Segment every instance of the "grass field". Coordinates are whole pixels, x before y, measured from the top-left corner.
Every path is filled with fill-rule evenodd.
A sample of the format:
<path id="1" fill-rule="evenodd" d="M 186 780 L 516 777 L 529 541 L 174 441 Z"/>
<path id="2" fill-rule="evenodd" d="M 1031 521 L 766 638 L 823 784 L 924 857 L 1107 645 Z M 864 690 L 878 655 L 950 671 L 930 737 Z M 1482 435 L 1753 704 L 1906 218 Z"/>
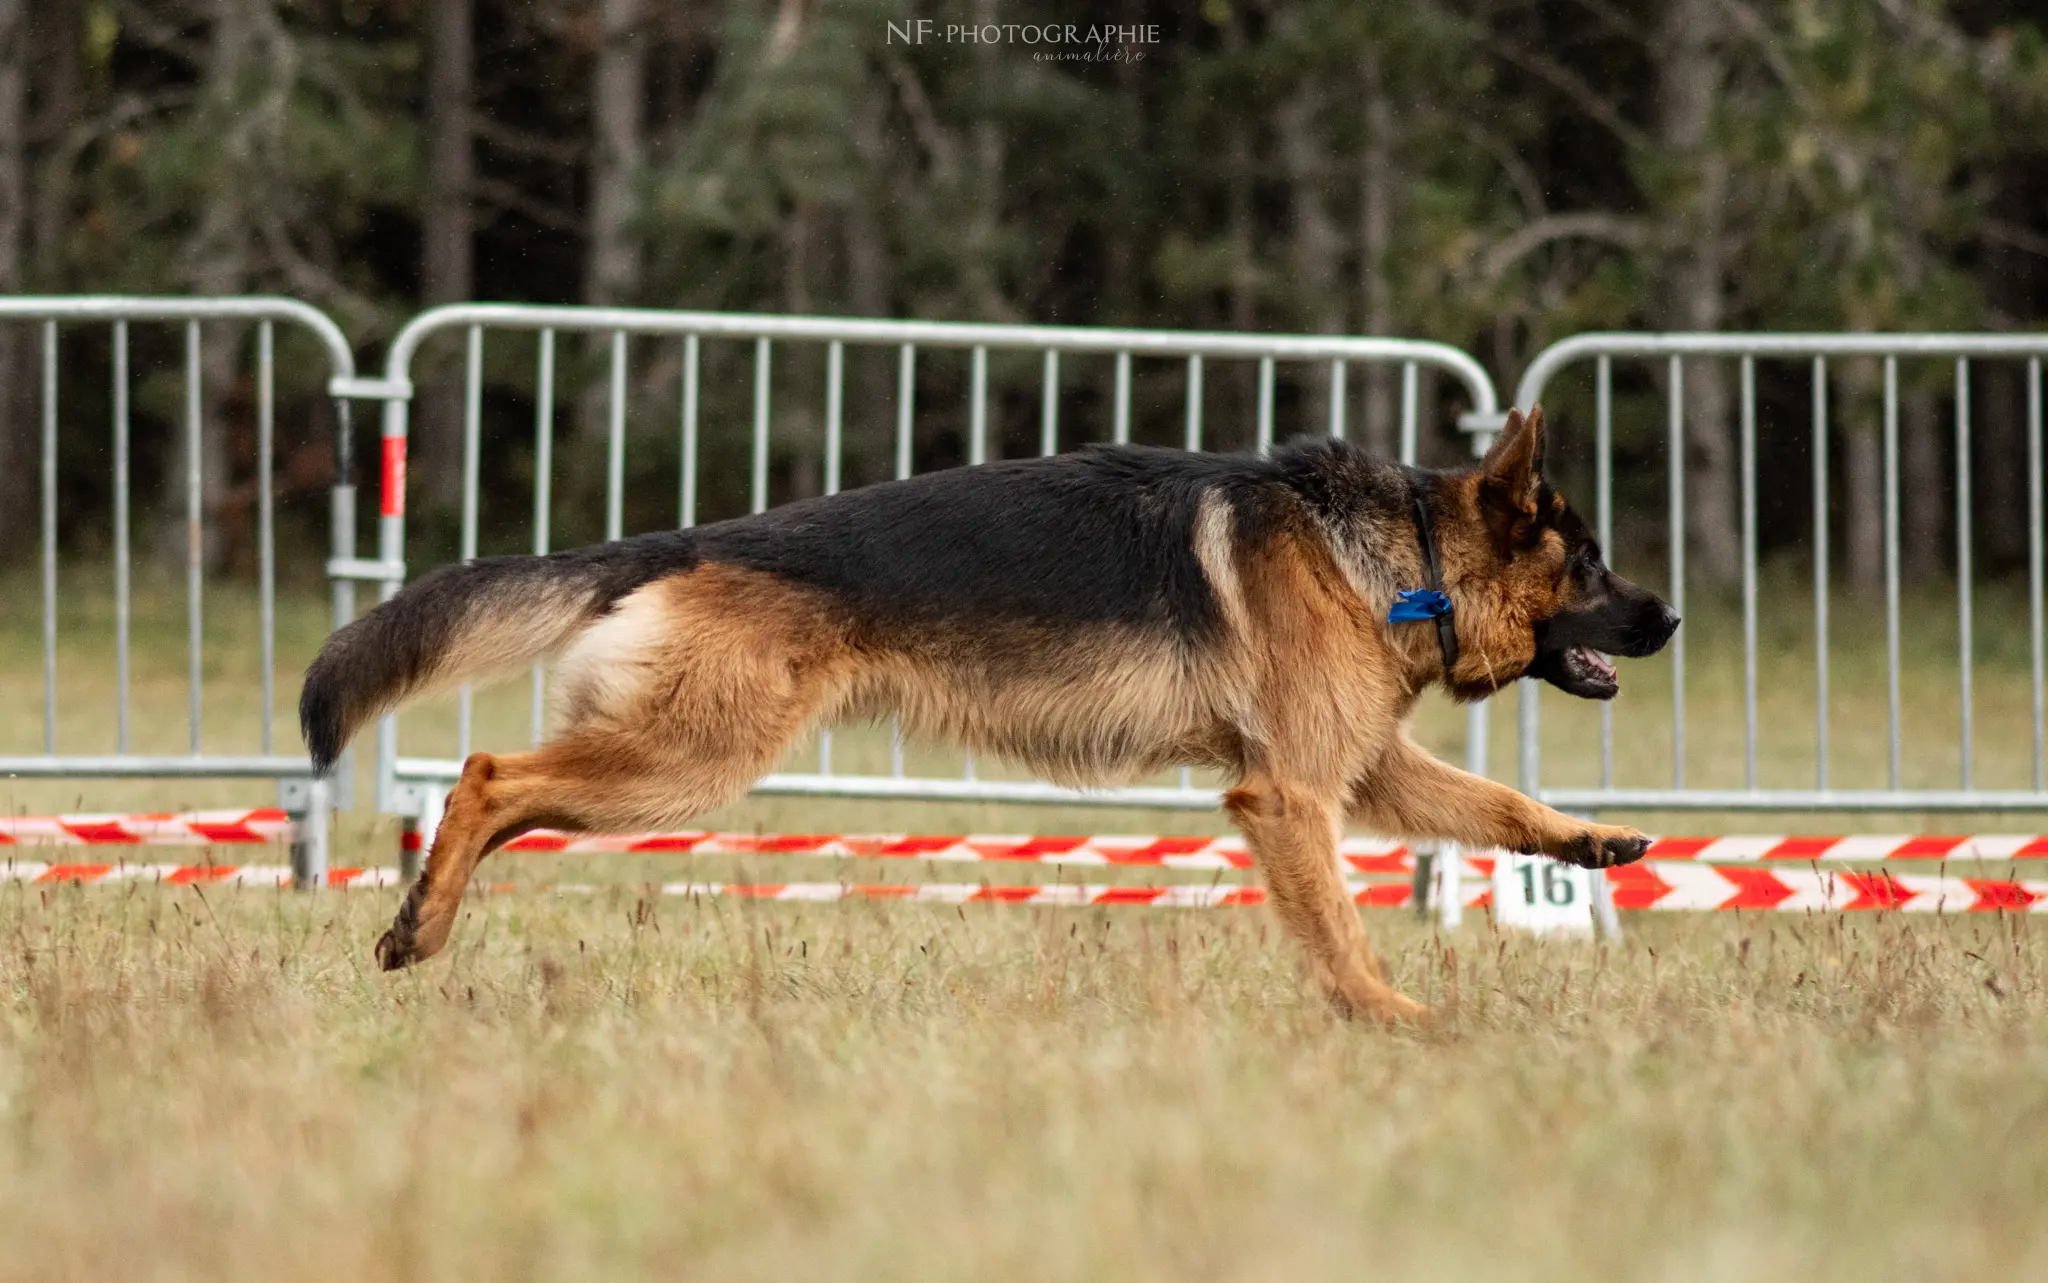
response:
<path id="1" fill-rule="evenodd" d="M 448 956 L 394 978 L 366 969 L 395 894 L 0 886 L 0 1278 L 237 1279 L 1279 1279 L 1322 1278 L 1982 1280 L 2048 1276 L 2048 1148 L 2048 954 L 2041 929 L 2007 918 L 1633 915 L 1616 945 L 1502 939 L 1481 918 L 1445 938 L 1391 911 L 1369 921 L 1403 987 L 1456 1013 L 1429 1035 L 1342 1026 L 1301 985 L 1292 952 L 1262 911 L 940 909 L 900 904 L 783 905 L 641 899 L 639 880 L 743 873 L 833 878 L 841 870 L 712 865 L 683 859 L 494 861 L 485 880 L 571 876 L 610 884 L 584 898 L 520 890 L 471 898 Z M 758 800 L 705 819 L 735 828 L 1036 832 L 1217 830 L 1212 816 Z M 67 752 L 112 747 L 111 634 L 102 583 L 67 570 L 58 736 Z M 1978 771 L 1987 785 L 2021 784 L 2032 762 L 2023 625 L 1993 596 L 1982 629 Z M 1723 783 L 1740 751 L 1740 667 L 1732 615 L 1709 604 L 1693 612 L 1693 768 Z M 260 721 L 250 594 L 212 588 L 205 692 L 208 747 L 250 748 Z M 1910 780 L 1952 779 L 1954 698 L 1940 598 L 1908 612 Z M 176 593 L 159 590 L 138 622 L 131 743 L 148 751 L 183 751 L 185 686 Z M 1810 775 L 1809 637 L 1774 615 L 1765 628 L 1766 782 Z M 1838 778 L 1868 784 L 1883 768 L 1883 664 L 1847 607 L 1833 702 Z M 0 804 L 13 811 L 265 804 L 262 785 L 0 781 Z M 39 622 L 27 610 L 0 616 L 0 752 L 41 746 Z M 1662 668 L 1627 668 L 1616 755 L 1624 779 L 1668 770 Z M 288 749 L 297 670 L 322 633 L 318 602 L 294 597 L 281 617 L 275 743 Z M 1586 780 L 1598 769 L 1592 717 L 1549 699 L 1545 775 Z M 1799 828 L 2013 829 L 2040 817 L 1803 817 Z M 480 700 L 479 744 L 521 744 L 527 715 L 516 691 Z M 391 830 L 358 812 L 343 823 L 338 861 L 388 861 Z M 1455 754 L 1455 711 L 1433 707 L 1420 734 Z M 882 751 L 873 734 L 840 739 L 843 766 Z M 1758 818 L 1691 819 L 1692 831 L 1758 829 Z M 429 748 L 450 735 L 430 711 L 413 733 Z M 1494 714 L 1504 775 L 1512 702 Z"/>
<path id="2" fill-rule="evenodd" d="M 1290 1279 L 1319 1278 L 1993 1280 L 2047 1272 L 2048 972 L 2041 937 L 2007 920 L 1669 918 L 1642 923 L 1616 948 L 1497 939 L 1478 928 L 1444 945 L 1400 914 L 1373 916 L 1400 982 L 1459 1011 L 1447 1031 L 1426 1036 L 1342 1026 L 1305 995 L 1264 914 L 642 903 L 629 891 L 579 900 L 518 893 L 473 899 L 450 957 L 393 979 L 365 972 L 365 948 L 391 907 L 384 895 L 12 888 L 0 894 L 0 1277 L 28 1279 Z"/>

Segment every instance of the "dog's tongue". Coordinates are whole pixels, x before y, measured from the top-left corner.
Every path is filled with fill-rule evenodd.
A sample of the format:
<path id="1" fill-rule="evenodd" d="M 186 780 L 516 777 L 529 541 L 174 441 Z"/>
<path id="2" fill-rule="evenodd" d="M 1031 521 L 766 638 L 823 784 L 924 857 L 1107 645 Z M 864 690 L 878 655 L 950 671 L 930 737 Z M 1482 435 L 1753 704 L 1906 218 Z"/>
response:
<path id="1" fill-rule="evenodd" d="M 1604 656 L 1588 647 L 1575 647 L 1576 657 L 1586 668 L 1612 682 L 1618 683 L 1618 675 L 1612 663 Z"/>

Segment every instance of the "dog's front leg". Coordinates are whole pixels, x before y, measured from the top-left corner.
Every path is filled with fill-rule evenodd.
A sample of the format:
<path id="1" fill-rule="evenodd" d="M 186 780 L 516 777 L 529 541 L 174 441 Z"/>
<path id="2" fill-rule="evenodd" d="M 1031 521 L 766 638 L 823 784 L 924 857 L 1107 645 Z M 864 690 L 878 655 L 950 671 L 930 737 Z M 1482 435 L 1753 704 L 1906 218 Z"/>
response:
<path id="1" fill-rule="evenodd" d="M 1510 788 L 1439 761 L 1405 738 L 1397 739 L 1375 765 L 1351 785 L 1350 812 L 1353 819 L 1385 837 L 1442 838 L 1481 848 L 1497 848 L 1550 856 L 1584 867 L 1602 868 L 1635 862 L 1646 852 L 1650 840 L 1635 829 L 1591 823 L 1569 817 Z"/>
<path id="2" fill-rule="evenodd" d="M 1430 1010 L 1399 993 L 1382 979 L 1380 964 L 1369 945 L 1356 907 L 1346 895 L 1336 859 L 1340 808 L 1309 790 L 1256 773 L 1226 795 L 1225 805 L 1244 834 L 1284 925 L 1306 950 L 1311 971 L 1327 995 L 1343 1012 L 1385 1020 L 1420 1021 Z"/>

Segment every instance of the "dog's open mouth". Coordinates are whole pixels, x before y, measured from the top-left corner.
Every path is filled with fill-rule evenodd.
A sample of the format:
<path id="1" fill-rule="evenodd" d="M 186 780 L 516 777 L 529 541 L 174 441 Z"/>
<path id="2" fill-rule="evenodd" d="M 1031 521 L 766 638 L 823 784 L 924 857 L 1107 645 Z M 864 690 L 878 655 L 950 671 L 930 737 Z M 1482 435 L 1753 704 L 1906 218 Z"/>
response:
<path id="1" fill-rule="evenodd" d="M 1619 691 L 1618 675 L 1614 666 L 1606 656 L 1586 646 L 1575 646 L 1563 652 L 1559 660 L 1560 679 L 1555 683 L 1579 697 L 1598 699 L 1612 699 Z"/>

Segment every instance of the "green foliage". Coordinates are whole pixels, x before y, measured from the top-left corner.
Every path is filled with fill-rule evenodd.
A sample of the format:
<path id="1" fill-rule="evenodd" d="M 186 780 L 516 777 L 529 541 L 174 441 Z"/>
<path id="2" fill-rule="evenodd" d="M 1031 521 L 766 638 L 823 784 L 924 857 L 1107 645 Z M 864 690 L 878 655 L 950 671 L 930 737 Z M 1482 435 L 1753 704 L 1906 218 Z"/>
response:
<path id="1" fill-rule="evenodd" d="M 890 41 L 900 5 L 843 0 L 802 11 L 739 4 L 648 19 L 654 81 L 638 229 L 647 247 L 640 295 L 649 303 L 1186 325 L 1364 329 L 1367 280 L 1380 273 L 1394 330 L 1472 345 L 1504 365 L 1562 331 L 1654 323 L 1669 256 L 1685 251 L 1707 161 L 1725 168 L 1730 323 L 1771 327 L 1968 326 L 1984 320 L 1977 237 L 2006 162 L 2035 157 L 2048 99 L 2048 56 L 2036 25 L 1938 0 L 1766 0 L 1729 6 L 1710 49 L 1717 93 L 1703 151 L 1668 146 L 1658 131 L 1662 15 L 1524 0 L 1435 0 L 1399 7 L 1307 0 L 1142 11 L 1161 33 L 1135 64 L 1040 62 L 1038 45 Z M 78 109 L 39 150 L 38 185 L 66 214 L 41 289 L 284 289 L 341 309 L 358 327 L 411 308 L 417 284 L 409 248 L 422 194 L 423 6 L 403 0 L 93 3 L 75 6 Z M 504 100 L 541 96 L 559 121 L 585 116 L 594 6 L 583 0 L 517 5 L 480 2 L 478 49 L 550 52 L 481 71 L 486 123 Z M 483 258 L 526 244 L 528 222 L 576 190 L 581 140 L 560 138 L 550 164 L 511 166 L 487 132 L 476 221 Z M 953 0 L 915 14 L 933 21 L 1063 21 L 1086 15 L 1048 0 L 997 10 Z M 1361 201 L 1374 154 L 1393 193 L 1385 250 L 1368 262 Z M 508 275 L 524 298 L 575 297 L 567 253 Z M 1296 244 L 1319 215 L 1330 230 L 1323 245 Z"/>
<path id="2" fill-rule="evenodd" d="M 1042 44 L 905 43 L 891 23 L 1091 23 L 1101 15 L 1064 1 L 937 0 L 915 13 L 887 0 L 669 7 L 645 1 L 644 158 L 629 230 L 642 246 L 633 301 L 659 306 L 1177 327 L 1368 331 L 1441 339 L 1474 351 L 1505 387 L 1539 346 L 1577 330 L 1673 325 L 1675 284 L 1712 229 L 1718 324 L 1729 329 L 1971 328 L 2028 324 L 2047 303 L 2048 40 L 2022 5 L 1938 0 L 1666 0 L 1644 7 L 1585 0 L 1424 0 L 1399 6 L 1320 0 L 1128 6 L 1119 21 L 1155 26 L 1158 38 L 1123 45 L 1138 61 L 1046 61 Z M 418 307 L 425 170 L 426 5 L 417 0 L 51 0 L 77 28 L 30 70 L 32 113 L 65 112 L 31 138 L 32 289 L 286 292 L 328 308 L 367 341 Z M 474 234 L 479 294 L 558 302 L 583 297 L 599 23 L 596 0 L 476 0 Z M 1705 67 L 1705 127 L 1681 139 L 1668 111 L 1675 76 Z M 651 359 L 636 374 L 642 398 L 672 406 L 674 367 Z M 1667 30 L 1683 12 L 1708 12 L 1713 31 L 1682 53 Z M 1218 376 L 1218 421 L 1246 422 L 1248 391 Z M 1425 457 L 1462 455 L 1445 406 Z M 1174 410 L 1140 384 L 1138 421 L 1164 423 Z M 1661 426 L 1633 411 L 1618 428 L 1625 447 Z M 1319 395 L 1306 380 L 1281 388 L 1286 414 Z M 816 438 L 802 423 L 778 429 L 778 449 Z M 890 386 L 879 376 L 854 395 L 873 407 Z M 564 374 L 568 397 L 595 368 Z"/>
<path id="3" fill-rule="evenodd" d="M 66 148 L 53 150 L 38 177 L 73 212 L 53 253 L 61 272 L 45 288 L 153 292 L 286 292 L 316 299 L 359 327 L 391 319 L 405 301 L 348 251 L 380 217 L 409 217 L 419 198 L 421 173 L 420 131 L 408 104 L 418 56 L 410 41 L 384 34 L 383 14 L 365 10 L 338 22 L 299 5 L 244 2 L 233 5 L 98 5 L 88 11 L 82 60 L 96 91 L 94 109 L 65 124 Z"/>

